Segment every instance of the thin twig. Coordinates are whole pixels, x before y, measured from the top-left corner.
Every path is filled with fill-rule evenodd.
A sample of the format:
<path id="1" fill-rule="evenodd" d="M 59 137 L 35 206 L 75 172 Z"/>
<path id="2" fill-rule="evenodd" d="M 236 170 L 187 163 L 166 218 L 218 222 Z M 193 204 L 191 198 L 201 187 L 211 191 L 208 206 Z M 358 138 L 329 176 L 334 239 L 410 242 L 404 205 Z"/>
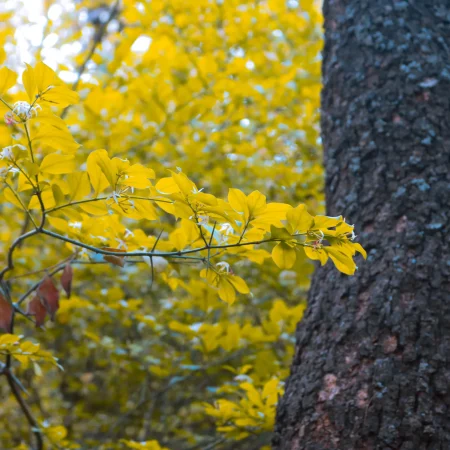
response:
<path id="1" fill-rule="evenodd" d="M 94 38 L 90 49 L 86 57 L 82 63 L 79 67 L 77 71 L 77 77 L 75 81 L 72 86 L 72 90 L 76 91 L 80 82 L 82 76 L 86 69 L 87 65 L 93 56 L 97 48 L 102 41 L 105 36 L 109 23 L 113 20 L 119 10 L 120 0 L 116 0 L 115 4 L 113 6 L 110 11 L 109 15 L 106 21 L 99 27 L 94 35 Z M 60 118 L 64 119 L 67 114 L 69 109 L 71 105 L 68 105 L 63 111 Z"/>
<path id="2" fill-rule="evenodd" d="M 6 369 L 5 374 L 10 388 L 29 424 L 35 437 L 36 443 L 36 450 L 43 450 L 43 441 L 41 432 L 39 424 L 33 415 L 29 407 L 22 396 L 10 371 Z"/>

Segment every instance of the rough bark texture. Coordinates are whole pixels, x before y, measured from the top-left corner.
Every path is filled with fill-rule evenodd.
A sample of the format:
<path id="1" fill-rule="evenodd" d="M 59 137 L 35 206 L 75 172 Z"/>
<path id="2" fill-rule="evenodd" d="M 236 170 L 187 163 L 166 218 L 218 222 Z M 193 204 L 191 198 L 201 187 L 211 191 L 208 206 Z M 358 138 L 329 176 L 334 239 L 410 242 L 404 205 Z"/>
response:
<path id="1" fill-rule="evenodd" d="M 446 0 L 325 0 L 324 10 L 326 35 L 323 67 L 322 130 L 325 153 L 327 206 L 329 215 L 343 213 L 360 231 L 359 240 L 369 253 L 368 262 L 359 261 L 360 269 L 354 277 L 341 276 L 330 262 L 314 274 L 307 313 L 298 327 L 296 352 L 284 396 L 279 406 L 273 448 L 279 450 L 388 450 L 450 450 L 450 66 L 450 2 Z"/>

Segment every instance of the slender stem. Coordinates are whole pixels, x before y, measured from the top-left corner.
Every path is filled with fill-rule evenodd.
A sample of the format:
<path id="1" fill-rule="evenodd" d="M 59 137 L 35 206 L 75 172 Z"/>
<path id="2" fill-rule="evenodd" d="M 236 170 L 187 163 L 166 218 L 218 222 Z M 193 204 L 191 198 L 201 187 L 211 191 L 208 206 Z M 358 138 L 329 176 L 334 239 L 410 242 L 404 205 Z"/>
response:
<path id="1" fill-rule="evenodd" d="M 41 279 L 40 281 L 31 286 L 20 298 L 13 306 L 14 306 L 17 312 L 21 313 L 23 312 L 17 309 L 36 289 L 38 289 L 42 281 Z M 70 264 L 84 264 L 88 265 L 103 264 L 110 264 L 106 261 L 82 261 L 72 260 Z M 67 260 L 58 264 L 58 266 L 47 274 L 51 277 L 61 271 L 62 271 L 67 263 Z M 205 258 L 200 257 L 178 256 L 176 258 L 187 260 L 193 260 L 199 262 L 205 262 Z M 128 261 L 128 263 L 134 264 L 138 264 L 145 263 L 145 261 Z M 33 273 L 45 272 L 49 270 L 49 268 Z"/>
<path id="2" fill-rule="evenodd" d="M 16 161 L 13 161 L 13 165 L 23 174 L 32 187 L 36 190 L 37 189 L 37 185 L 36 187 L 33 182 L 27 173 L 18 165 Z"/>
<path id="3" fill-rule="evenodd" d="M 207 258 L 208 266 L 210 265 L 211 255 L 211 247 L 212 241 L 214 237 L 215 230 L 216 228 L 217 222 L 214 222 L 214 224 L 209 241 L 208 246 L 208 256 Z"/>
<path id="4" fill-rule="evenodd" d="M 162 198 L 150 198 L 139 196 L 126 196 L 126 198 L 141 200 L 149 200 L 162 203 L 167 203 L 171 204 L 175 203 L 171 200 L 169 200 Z"/>
<path id="5" fill-rule="evenodd" d="M 28 142 L 28 144 L 30 152 L 31 159 L 33 163 L 35 162 L 34 157 L 32 145 L 31 139 L 28 128 L 26 122 L 23 122 L 24 127 L 26 134 Z"/>
<path id="6" fill-rule="evenodd" d="M 36 443 L 36 450 L 43 450 L 43 440 L 39 424 L 33 415 L 29 407 L 22 396 L 21 393 L 16 384 L 13 376 L 9 370 L 6 370 L 4 373 L 6 376 L 10 388 L 29 424 L 35 437 Z"/>
<path id="7" fill-rule="evenodd" d="M 95 247 L 58 234 L 46 229 L 41 229 L 41 233 L 72 244 L 79 247 L 92 251 L 99 254 L 124 257 L 138 257 L 147 256 L 152 257 L 156 256 L 167 257 L 172 257 L 176 258 L 188 254 L 201 252 L 210 249 L 223 249 L 243 246 L 256 245 L 266 243 L 283 241 L 283 239 L 276 238 L 272 238 L 255 241 L 231 244 L 217 245 L 206 245 L 201 247 L 179 251 L 167 252 L 154 252 L 142 251 L 124 252 L 110 251 Z M 299 245 L 304 245 L 303 243 L 299 243 Z"/>
<path id="8" fill-rule="evenodd" d="M 36 228 L 38 228 L 37 224 L 35 223 L 34 219 L 31 214 L 31 213 L 26 207 L 23 203 L 20 197 L 9 184 L 5 181 L 6 186 L 10 189 L 14 196 L 19 202 L 21 205 L 23 209 L 30 219 L 35 227 Z"/>
<path id="9" fill-rule="evenodd" d="M 39 185 L 39 177 L 37 173 L 35 177 L 36 182 L 35 193 L 38 199 L 40 206 L 42 214 L 41 223 L 38 230 L 42 229 L 45 223 L 46 216 L 45 207 L 43 202 Z M 28 143 L 29 148 L 32 161 L 34 164 L 34 156 L 33 151 L 32 144 L 28 128 L 26 122 L 23 122 L 24 127 L 26 132 Z"/>
<path id="10" fill-rule="evenodd" d="M 18 275 L 10 277 L 7 281 L 11 281 L 25 277 L 30 277 L 30 276 L 39 274 L 45 272 L 49 273 L 48 272 L 53 269 L 63 264 L 65 265 L 68 261 L 72 261 L 72 260 L 75 256 L 76 255 L 72 255 L 57 263 L 43 269 L 32 271 Z"/>
<path id="11" fill-rule="evenodd" d="M 240 243 L 242 240 L 244 236 L 250 222 L 250 218 L 249 218 L 246 223 L 243 231 L 239 239 L 238 243 Z"/>
<path id="12" fill-rule="evenodd" d="M 7 258 L 7 265 L 0 273 L 0 282 L 2 282 L 4 277 L 7 272 L 11 271 L 14 267 L 13 257 L 13 253 L 16 247 L 18 247 L 20 243 L 26 239 L 39 233 L 39 229 L 35 229 L 28 232 L 22 235 L 17 238 L 16 239 L 11 246 L 8 251 Z"/>
<path id="13" fill-rule="evenodd" d="M 77 73 L 77 78 L 72 86 L 72 90 L 76 91 L 80 82 L 82 76 L 89 62 L 93 56 L 97 48 L 102 41 L 106 33 L 108 25 L 113 19 L 116 15 L 119 9 L 120 0 L 116 0 L 115 4 L 111 8 L 108 19 L 104 22 L 96 32 L 90 49 L 85 59 L 79 67 Z M 68 105 L 63 111 L 60 117 L 64 119 L 65 115 L 66 116 L 71 105 Z"/>
<path id="14" fill-rule="evenodd" d="M 44 211 L 48 214 L 64 208 L 81 204 L 99 201 L 108 200 L 112 197 L 108 196 L 109 197 L 99 197 L 92 199 L 86 199 L 78 201 L 72 202 L 62 205 L 54 207 Z M 124 196 L 123 199 L 133 199 L 146 200 L 167 203 L 173 203 L 172 201 L 164 199 L 153 198 L 149 198 L 136 196 Z"/>
<path id="15" fill-rule="evenodd" d="M 18 306 L 22 304 L 26 299 L 26 298 L 34 292 L 40 285 L 42 281 L 41 279 L 40 281 L 36 283 L 31 287 L 30 287 L 26 293 L 22 295 L 16 305 Z M 73 257 L 70 257 L 59 263 L 55 269 L 48 273 L 50 277 L 63 270 L 66 265 L 68 260 Z M 48 271 L 49 268 L 43 270 Z"/>
<path id="16" fill-rule="evenodd" d="M 4 101 L 2 97 L 0 97 L 0 101 L 11 111 L 13 112 L 13 108 L 6 102 Z"/>

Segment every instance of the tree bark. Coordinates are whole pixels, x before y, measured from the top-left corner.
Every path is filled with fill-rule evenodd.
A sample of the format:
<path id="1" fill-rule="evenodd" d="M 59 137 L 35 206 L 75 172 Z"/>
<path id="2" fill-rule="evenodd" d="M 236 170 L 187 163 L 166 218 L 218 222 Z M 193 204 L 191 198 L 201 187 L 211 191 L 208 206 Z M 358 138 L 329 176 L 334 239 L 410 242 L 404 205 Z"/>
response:
<path id="1" fill-rule="evenodd" d="M 450 47 L 450 5 L 448 1 L 422 0 L 324 0 L 325 44 L 323 55 L 322 132 L 325 157 L 327 212 L 331 216 L 341 213 L 361 231 L 358 240 L 368 251 L 368 261 L 358 261 L 360 268 L 354 277 L 343 276 L 329 263 L 315 272 L 310 292 L 308 309 L 297 330 L 296 350 L 285 394 L 279 404 L 274 440 L 274 450 L 388 450 L 450 450 Z"/>

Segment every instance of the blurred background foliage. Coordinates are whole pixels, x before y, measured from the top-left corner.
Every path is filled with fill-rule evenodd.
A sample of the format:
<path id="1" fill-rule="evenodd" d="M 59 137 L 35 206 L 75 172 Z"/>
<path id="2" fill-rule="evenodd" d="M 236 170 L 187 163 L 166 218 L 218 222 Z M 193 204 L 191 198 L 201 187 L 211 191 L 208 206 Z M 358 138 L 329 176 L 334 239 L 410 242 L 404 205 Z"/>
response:
<path id="1" fill-rule="evenodd" d="M 117 0 L 4 0 L 0 6 L 0 64 L 19 72 L 40 59 L 57 71 L 61 79 L 80 93 L 82 101 L 63 113 L 75 140 L 82 145 L 76 155 L 83 162 L 91 150 L 106 148 L 109 154 L 151 166 L 160 177 L 179 167 L 210 193 L 224 196 L 231 185 L 248 193 L 260 189 L 272 202 L 305 203 L 313 214 L 323 213 L 323 174 L 319 130 L 321 14 L 314 0 Z M 279 272 L 272 261 L 238 263 L 231 268 L 246 280 L 252 292 L 230 306 L 219 300 L 189 264 L 161 264 L 153 286 L 147 265 L 128 265 L 122 268 L 100 264 L 75 267 L 74 297 L 62 301 L 55 324 L 48 324 L 45 331 L 35 330 L 20 317 L 15 332 L 40 342 L 57 357 L 64 368 L 30 366 L 20 372 L 32 410 L 47 429 L 46 448 L 189 450 L 200 449 L 269 449 L 276 404 L 292 359 L 295 325 L 302 316 L 313 265 L 299 257 L 294 269 Z M 6 385 L 1 383 L 0 448 L 28 449 L 29 429 Z M 71 253 L 55 255 L 55 249 L 40 237 L 22 249 L 17 281 L 23 291 L 39 280 L 39 274 L 22 275 L 51 266 Z M 0 201 L 0 259 L 5 258 L 5 248 L 22 227 L 23 217 L 8 202 Z M 1 124 L 0 147 L 11 145 L 10 132 Z M 149 236 L 157 234 L 151 222 L 141 221 L 140 226 Z M 174 224 L 167 222 L 163 237 L 171 236 Z"/>

